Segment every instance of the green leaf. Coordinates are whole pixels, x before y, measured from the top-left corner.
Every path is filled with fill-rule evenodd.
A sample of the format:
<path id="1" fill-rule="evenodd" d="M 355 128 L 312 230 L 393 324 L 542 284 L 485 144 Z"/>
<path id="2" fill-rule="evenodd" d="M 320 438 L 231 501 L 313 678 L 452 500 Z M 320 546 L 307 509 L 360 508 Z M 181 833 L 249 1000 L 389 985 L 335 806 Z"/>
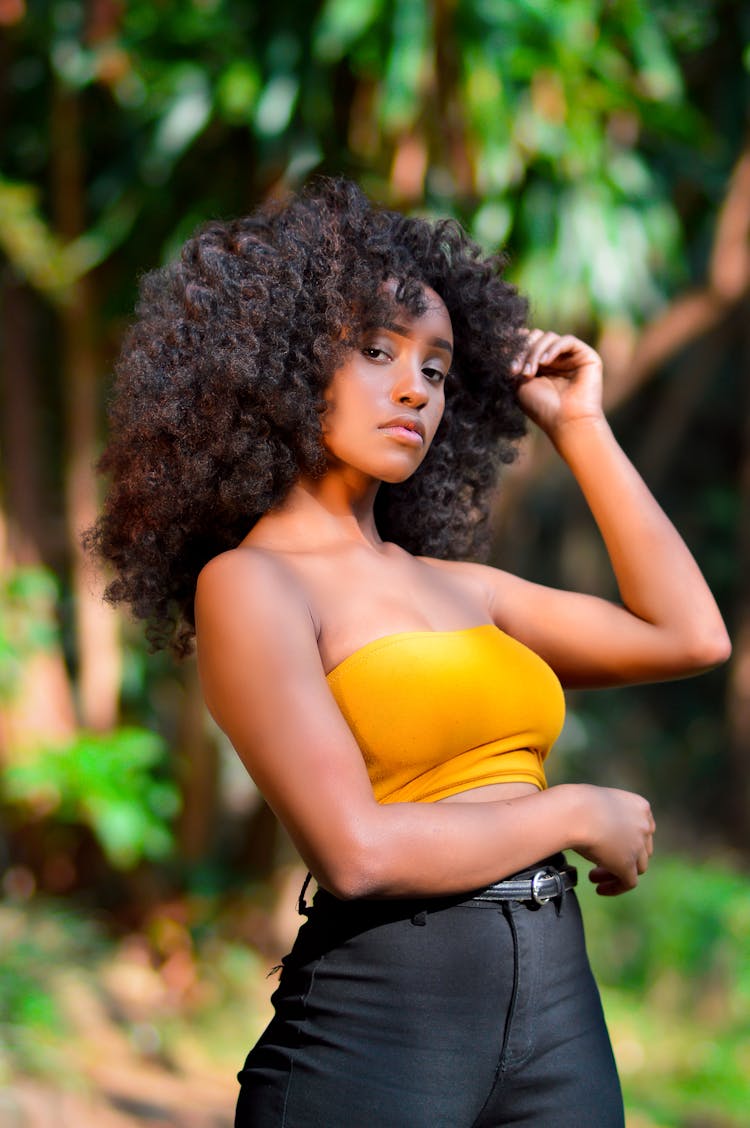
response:
<path id="1" fill-rule="evenodd" d="M 486 202 L 474 215 L 472 226 L 472 232 L 475 238 L 482 243 L 489 249 L 494 250 L 504 243 L 512 225 L 513 213 L 509 200 L 505 199 Z"/>
<path id="2" fill-rule="evenodd" d="M 257 66 L 251 61 L 246 59 L 238 59 L 229 64 L 219 77 L 216 88 L 216 97 L 219 111 L 226 120 L 236 124 L 250 121 L 260 92 L 261 80 Z"/>
<path id="3" fill-rule="evenodd" d="M 322 63 L 331 63 L 343 58 L 354 42 L 370 29 L 383 12 L 383 0 L 327 0 L 320 13 L 313 35 L 312 49 L 314 57 Z"/>
<path id="4" fill-rule="evenodd" d="M 290 74 L 280 73 L 270 79 L 263 90 L 257 103 L 254 116 L 255 129 L 262 137 L 274 137 L 282 133 L 289 123 L 299 91 L 299 83 L 296 77 Z"/>
<path id="5" fill-rule="evenodd" d="M 208 80 L 203 70 L 197 66 L 185 65 L 175 75 L 174 91 L 160 120 L 153 139 L 153 152 L 156 157 L 171 160 L 180 155 L 203 129 L 210 118 L 212 103 Z"/>

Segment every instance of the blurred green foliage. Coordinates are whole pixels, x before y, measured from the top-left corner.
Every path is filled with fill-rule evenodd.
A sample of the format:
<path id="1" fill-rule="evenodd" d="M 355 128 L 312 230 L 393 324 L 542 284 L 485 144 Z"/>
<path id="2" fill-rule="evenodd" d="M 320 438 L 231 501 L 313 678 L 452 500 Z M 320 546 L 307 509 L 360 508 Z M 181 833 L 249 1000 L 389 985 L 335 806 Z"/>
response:
<path id="1" fill-rule="evenodd" d="M 122 728 L 105 734 L 79 731 L 70 743 L 52 748 L 42 748 L 21 762 L 9 765 L 4 774 L 4 790 L 7 801 L 38 810 L 61 821 L 79 823 L 90 827 L 112 865 L 118 868 L 130 868 L 143 859 L 156 860 L 168 857 L 174 844 L 170 825 L 179 808 L 179 794 L 176 785 L 165 773 L 165 748 L 162 740 L 149 730 Z"/>
<path id="2" fill-rule="evenodd" d="M 41 650 L 50 650 L 58 641 L 56 608 L 59 597 L 59 586 L 55 576 L 46 568 L 17 568 L 0 577 L 0 703 L 11 700 L 18 687 L 25 661 L 33 654 Z"/>
<path id="3" fill-rule="evenodd" d="M 16 1069 L 57 1078 L 64 1067 L 62 1041 L 69 1030 L 57 991 L 57 978 L 64 971 L 93 970 L 103 950 L 102 941 L 95 926 L 67 907 L 51 902 L 31 906 L 21 903 L 0 905 L 0 1076 L 0 1084 L 5 1083 Z"/>
<path id="4" fill-rule="evenodd" d="M 735 152 L 741 122 L 717 133 L 685 78 L 692 61 L 715 50 L 731 6 L 691 0 L 571 0 L 552 6 L 541 0 L 466 0 L 445 8 L 453 23 L 442 28 L 437 9 L 422 0 L 327 0 L 318 3 L 261 5 L 229 0 L 158 4 L 133 0 L 108 24 L 92 27 L 82 0 L 53 5 L 31 0 L 26 18 L 10 32 L 14 53 L 8 77 L 9 121 L 3 165 L 7 209 L 14 207 L 16 236 L 6 238 L 6 252 L 35 283 L 48 291 L 121 249 L 139 269 L 157 253 L 171 254 L 200 217 L 248 209 L 276 180 L 296 184 L 315 168 L 358 173 L 377 196 L 389 195 L 391 166 L 403 137 L 422 134 L 428 161 L 419 205 L 434 213 L 458 215 L 487 245 L 507 244 L 513 249 L 515 278 L 534 298 L 539 319 L 581 326 L 616 313 L 641 318 L 656 308 L 682 273 L 687 240 L 674 187 L 682 180 L 695 210 L 711 201 Z M 83 107 L 88 158 L 86 234 L 61 252 L 42 236 L 30 190 L 52 157 L 47 105 L 55 89 L 75 95 Z M 455 147 L 463 148 L 474 173 L 467 179 L 456 172 Z M 714 76 L 728 98 L 737 73 Z M 747 38 L 747 19 L 732 10 L 733 27 Z"/>
<path id="5" fill-rule="evenodd" d="M 674 857 L 656 857 L 634 893 L 613 899 L 598 898 L 591 888 L 581 890 L 591 961 L 600 984 L 622 1074 L 627 1103 L 632 1113 L 646 1114 L 658 1126 L 744 1124 L 750 1101 L 750 971 L 746 957 L 750 946 L 750 891 L 745 876 L 719 864 L 693 863 Z"/>
<path id="6" fill-rule="evenodd" d="M 725 1019 L 738 1022 L 750 1038 L 750 968 L 746 956 L 750 942 L 750 889 L 744 875 L 715 863 L 688 862 L 678 857 L 656 857 L 634 894 L 608 899 L 591 896 L 587 902 L 592 959 L 601 970 L 602 981 L 625 991 L 647 994 L 661 988 L 677 970 L 684 979 L 677 1002 L 686 1015 L 695 1012 L 704 996 L 716 992 L 726 997 Z"/>
<path id="7" fill-rule="evenodd" d="M 62 821 L 89 826 L 112 865 L 118 868 L 130 868 L 143 859 L 157 860 L 167 857 L 173 848 L 172 823 L 180 804 L 178 786 L 169 776 L 166 744 L 159 735 L 146 729 L 130 726 L 102 734 L 79 729 L 70 741 L 50 747 L 36 747 L 4 767 L 0 797 L 6 803 Z M 58 582 L 47 568 L 17 568 L 4 577 L 0 589 L 0 702 L 11 703 L 20 686 L 24 666 L 35 653 L 50 651 L 60 641 L 55 608 L 59 597 Z"/>

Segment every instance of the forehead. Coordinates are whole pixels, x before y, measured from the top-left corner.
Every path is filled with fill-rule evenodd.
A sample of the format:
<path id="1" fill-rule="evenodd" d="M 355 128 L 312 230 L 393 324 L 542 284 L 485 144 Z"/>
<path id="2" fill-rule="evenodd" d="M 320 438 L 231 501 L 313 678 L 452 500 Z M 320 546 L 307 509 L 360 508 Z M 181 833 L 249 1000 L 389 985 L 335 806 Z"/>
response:
<path id="1" fill-rule="evenodd" d="M 443 299 L 431 287 L 424 285 L 422 289 L 425 302 L 423 313 L 413 314 L 405 307 L 394 302 L 392 314 L 393 327 L 403 326 L 411 331 L 425 336 L 441 338 L 452 344 L 453 336 L 451 318 Z M 396 284 L 388 282 L 385 288 L 392 293 L 396 290 Z"/>

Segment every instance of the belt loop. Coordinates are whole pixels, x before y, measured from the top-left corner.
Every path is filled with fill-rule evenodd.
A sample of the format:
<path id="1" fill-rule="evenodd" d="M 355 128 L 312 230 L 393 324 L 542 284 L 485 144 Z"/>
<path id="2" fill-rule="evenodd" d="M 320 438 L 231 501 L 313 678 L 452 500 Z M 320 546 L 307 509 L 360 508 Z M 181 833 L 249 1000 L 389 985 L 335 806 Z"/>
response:
<path id="1" fill-rule="evenodd" d="M 557 917 L 560 918 L 563 912 L 565 901 L 565 890 L 561 889 L 560 895 L 554 899 L 555 908 Z M 578 873 L 576 867 L 567 865 L 565 869 L 572 879 L 572 884 L 571 888 L 575 888 L 578 878 Z"/>
<path id="2" fill-rule="evenodd" d="M 306 904 L 305 895 L 312 877 L 312 873 L 308 872 L 303 883 L 298 899 L 297 906 L 298 915 L 308 916 L 312 908 Z"/>

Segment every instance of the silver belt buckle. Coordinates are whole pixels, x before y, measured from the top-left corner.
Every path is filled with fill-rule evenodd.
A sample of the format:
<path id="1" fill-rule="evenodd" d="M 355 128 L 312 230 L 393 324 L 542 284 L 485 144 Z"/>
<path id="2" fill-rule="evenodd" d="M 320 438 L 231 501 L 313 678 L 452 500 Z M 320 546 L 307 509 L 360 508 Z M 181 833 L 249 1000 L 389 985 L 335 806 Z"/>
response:
<path id="1" fill-rule="evenodd" d="M 540 906 L 544 905 L 550 901 L 552 897 L 561 895 L 563 888 L 562 876 L 557 871 L 547 870 L 540 870 L 535 873 L 532 879 L 531 889 L 532 899 Z M 549 878 L 557 878 L 558 891 L 550 896 L 545 896 L 541 894 L 542 882 Z"/>

